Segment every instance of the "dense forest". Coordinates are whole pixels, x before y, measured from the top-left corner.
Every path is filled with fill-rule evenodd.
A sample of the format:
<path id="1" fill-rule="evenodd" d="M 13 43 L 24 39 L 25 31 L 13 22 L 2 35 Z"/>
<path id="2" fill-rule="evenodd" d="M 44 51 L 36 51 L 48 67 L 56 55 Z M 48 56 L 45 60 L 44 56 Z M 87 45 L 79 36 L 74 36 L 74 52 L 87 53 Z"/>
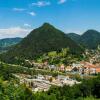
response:
<path id="1" fill-rule="evenodd" d="M 90 49 L 95 49 L 99 46 L 97 45 L 100 45 L 100 32 L 99 32 L 95 30 L 91 29 L 92 30 L 89 30 L 85 32 L 81 35 L 79 35 L 75 33 L 70 33 L 66 35 L 68 36 L 77 43 L 81 45 L 83 45 L 83 47 Z"/>
<path id="2" fill-rule="evenodd" d="M 23 39 L 21 38 L 18 37 L 14 38 L 8 38 L 0 39 L 0 53 L 8 51 L 10 48 L 11 50 L 11 47 L 15 45 L 21 41 Z"/>

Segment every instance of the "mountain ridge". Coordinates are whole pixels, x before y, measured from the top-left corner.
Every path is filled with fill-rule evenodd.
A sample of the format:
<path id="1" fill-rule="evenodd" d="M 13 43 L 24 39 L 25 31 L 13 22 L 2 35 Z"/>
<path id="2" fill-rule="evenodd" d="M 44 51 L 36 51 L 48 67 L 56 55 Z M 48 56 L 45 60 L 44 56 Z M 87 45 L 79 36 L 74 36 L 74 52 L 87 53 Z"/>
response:
<path id="1" fill-rule="evenodd" d="M 28 59 L 31 59 L 29 58 L 33 59 L 35 57 L 47 52 L 52 51 L 58 50 L 58 51 L 62 49 L 63 48 L 68 48 L 66 47 L 70 48 L 70 52 L 71 51 L 74 53 L 78 53 L 82 52 L 82 50 L 80 46 L 76 44 L 73 40 L 68 37 L 67 37 L 65 33 L 59 30 L 50 24 L 46 23 L 41 26 L 42 27 L 37 28 L 30 32 L 30 34 L 26 36 L 23 40 L 6 53 L 5 56 L 6 58 L 11 59 L 17 57 Z"/>
<path id="2" fill-rule="evenodd" d="M 13 38 L 6 38 L 0 39 L 0 52 L 3 52 L 8 50 L 13 46 L 20 42 L 22 39 L 23 38 L 17 37 Z"/>
<path id="3" fill-rule="evenodd" d="M 90 29 L 88 30 L 81 35 L 80 36 L 80 37 L 77 36 L 79 35 L 75 33 L 73 34 L 67 34 L 67 36 L 68 36 L 77 43 L 82 45 L 86 48 L 91 49 L 95 49 L 99 46 L 97 45 L 100 45 L 100 32 L 97 31 L 92 29 Z"/>

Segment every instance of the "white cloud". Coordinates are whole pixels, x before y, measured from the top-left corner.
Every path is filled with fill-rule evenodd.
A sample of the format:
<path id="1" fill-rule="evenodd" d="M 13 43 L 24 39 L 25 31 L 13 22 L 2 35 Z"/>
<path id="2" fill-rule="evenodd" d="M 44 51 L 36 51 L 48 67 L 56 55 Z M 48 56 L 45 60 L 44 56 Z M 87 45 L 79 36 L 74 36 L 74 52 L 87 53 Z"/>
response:
<path id="1" fill-rule="evenodd" d="M 62 4 L 66 2 L 68 0 L 59 0 L 58 4 Z"/>
<path id="2" fill-rule="evenodd" d="M 27 29 L 19 27 L 10 27 L 12 28 L 0 29 L 0 38 L 5 38 L 18 37 L 23 37 L 27 35 L 28 33 L 29 35 L 29 32 L 33 29 Z"/>
<path id="3" fill-rule="evenodd" d="M 48 2 L 46 1 L 39 1 L 31 4 L 33 5 L 32 6 L 42 7 L 45 6 L 49 6 L 51 4 L 48 0 Z"/>
<path id="4" fill-rule="evenodd" d="M 24 27 L 31 27 L 31 25 L 26 23 L 25 22 Z"/>
<path id="5" fill-rule="evenodd" d="M 27 9 L 21 8 L 13 8 L 13 11 L 21 12 L 26 10 Z"/>
<path id="6" fill-rule="evenodd" d="M 30 12 L 28 13 L 32 16 L 36 16 L 36 13 L 34 12 Z"/>

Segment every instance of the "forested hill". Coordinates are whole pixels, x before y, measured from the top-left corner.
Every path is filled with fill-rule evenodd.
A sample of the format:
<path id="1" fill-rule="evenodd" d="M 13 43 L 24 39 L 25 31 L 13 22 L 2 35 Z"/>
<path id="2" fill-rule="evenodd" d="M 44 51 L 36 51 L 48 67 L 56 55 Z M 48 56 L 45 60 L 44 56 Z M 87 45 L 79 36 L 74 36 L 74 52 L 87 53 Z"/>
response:
<path id="1" fill-rule="evenodd" d="M 18 43 L 23 39 L 19 37 L 15 37 L 17 38 L 8 38 L 0 39 L 0 47 L 6 47 L 17 44 Z"/>
<path id="2" fill-rule="evenodd" d="M 32 59 L 37 56 L 47 52 L 57 50 L 55 51 L 60 50 L 62 50 L 60 49 L 69 47 L 70 51 L 74 53 L 80 53 L 82 51 L 80 47 L 81 46 L 79 46 L 71 39 L 67 36 L 61 31 L 57 29 L 53 26 L 47 23 L 44 23 L 42 26 L 36 29 L 35 29 L 26 37 L 18 44 L 11 50 L 10 50 L 5 54 L 4 55 L 4 60 L 6 57 L 6 60 L 12 59 L 16 57 Z"/>
<path id="3" fill-rule="evenodd" d="M 0 52 L 7 51 L 11 46 L 15 45 L 21 41 L 23 39 L 21 38 L 18 37 L 14 38 L 8 38 L 0 39 Z"/>
<path id="4" fill-rule="evenodd" d="M 67 34 L 69 37 L 77 43 L 82 45 L 86 48 L 91 49 L 95 49 L 99 46 L 97 45 L 100 45 L 100 32 L 99 32 L 95 30 L 89 30 L 85 32 L 81 35 L 75 34 L 76 33 L 70 34 L 72 33 Z"/>
<path id="5" fill-rule="evenodd" d="M 82 43 L 87 47 L 90 49 L 94 49 L 97 48 L 97 47 L 100 43 L 100 32 L 99 32 L 95 30 L 89 30 L 87 31 L 82 35 L 80 39 L 81 43 Z"/>
<path id="6" fill-rule="evenodd" d="M 69 37 L 77 43 L 79 43 L 80 39 L 81 36 L 75 33 L 70 33 L 66 35 Z"/>

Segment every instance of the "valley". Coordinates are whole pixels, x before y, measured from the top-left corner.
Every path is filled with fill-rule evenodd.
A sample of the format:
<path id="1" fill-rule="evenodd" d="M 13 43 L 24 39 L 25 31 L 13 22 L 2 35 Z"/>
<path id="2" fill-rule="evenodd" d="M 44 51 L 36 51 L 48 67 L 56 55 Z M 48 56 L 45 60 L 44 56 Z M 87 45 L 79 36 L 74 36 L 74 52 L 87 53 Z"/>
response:
<path id="1" fill-rule="evenodd" d="M 100 100 L 100 0 L 0 0 L 0 100 Z"/>
<path id="2" fill-rule="evenodd" d="M 7 51 L 0 54 L 0 61 L 1 59 L 0 66 L 0 77 L 2 86 L 8 86 L 10 89 L 9 84 L 11 87 L 11 89 L 13 89 L 12 87 L 19 89 L 21 88 L 23 92 L 27 94 L 25 88 L 28 91 L 30 96 L 31 96 L 29 100 L 38 98 L 37 94 L 40 98 L 45 94 L 47 98 L 49 97 L 53 99 L 52 95 L 50 91 L 55 91 L 59 90 L 60 93 L 62 91 L 58 89 L 69 88 L 69 92 L 71 92 L 71 88 L 74 94 L 75 93 L 74 95 L 70 94 L 68 95 L 69 99 L 67 97 L 67 100 L 71 100 L 70 95 L 71 95 L 74 100 L 82 100 L 82 94 L 84 98 L 88 97 L 93 99 L 94 98 L 98 100 L 99 97 L 98 92 L 95 94 L 94 91 L 96 90 L 87 90 L 90 88 L 97 89 L 97 92 L 99 88 L 90 86 L 89 88 L 90 80 L 92 85 L 98 84 L 99 86 L 100 60 L 100 48 L 99 44 L 96 49 L 92 49 L 84 48 L 69 38 L 62 32 L 51 25 L 47 23 L 40 27 L 35 30 L 32 31 L 29 35 L 13 46 L 12 47 L 12 48 Z M 86 93 L 80 88 L 84 88 L 83 83 L 87 88 L 86 92 L 90 92 L 90 94 L 89 93 L 84 94 Z M 59 99 L 56 100 L 62 100 L 59 98 L 64 98 L 61 96 L 59 97 L 55 96 L 54 97 Z M 76 94 L 78 93 L 76 91 L 80 91 L 80 94 Z M 75 86 L 77 88 L 74 92 L 74 90 Z M 93 98 L 89 95 L 92 94 Z M 67 95 L 66 93 L 62 95 Z M 50 92 L 50 95 L 47 94 Z M 98 83 L 94 82 L 98 81 Z M 3 96 L 4 94 L 2 90 Z M 47 33 L 50 32 L 50 34 Z M 16 95 L 15 98 L 17 98 Z M 54 89 L 56 88 L 57 90 Z"/>

